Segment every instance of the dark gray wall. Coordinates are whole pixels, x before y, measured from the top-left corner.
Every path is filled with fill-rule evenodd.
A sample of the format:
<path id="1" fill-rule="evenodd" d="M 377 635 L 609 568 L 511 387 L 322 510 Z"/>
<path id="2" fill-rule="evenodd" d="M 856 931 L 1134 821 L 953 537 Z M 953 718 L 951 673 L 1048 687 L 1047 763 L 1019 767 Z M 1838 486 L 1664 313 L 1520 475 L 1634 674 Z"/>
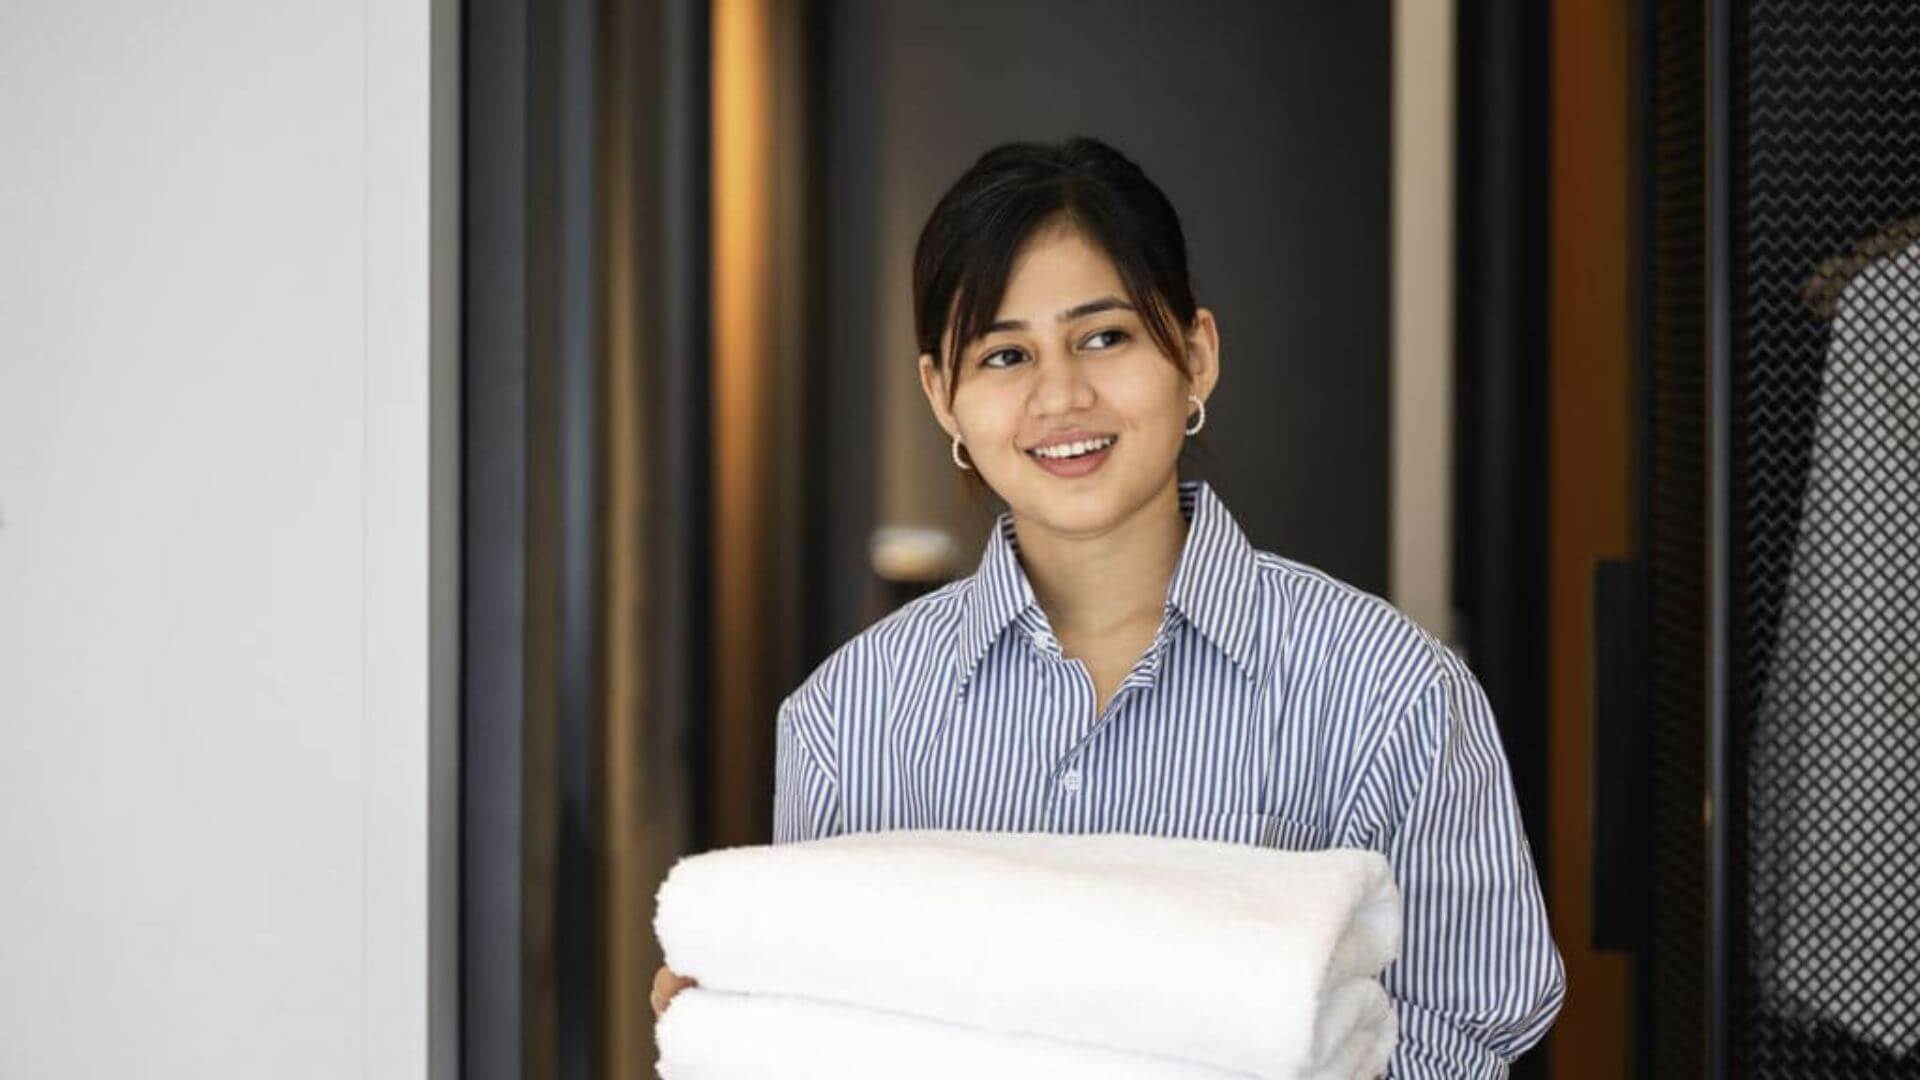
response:
<path id="1" fill-rule="evenodd" d="M 1319 567 L 1383 595 L 1387 584 L 1391 10 L 1387 3 L 1157 2 L 1150 0 L 843 0 L 822 10 L 822 253 L 828 410 L 836 420 L 823 444 L 834 473 L 825 541 L 834 587 L 820 632 L 836 643 L 886 610 L 866 568 L 867 531 L 876 523 L 946 525 L 958 533 L 970 572 L 992 508 L 969 511 L 953 480 L 945 442 L 915 387 L 909 298 L 911 245 L 941 192 L 986 148 L 1001 141 L 1095 134 L 1129 154 L 1169 193 L 1187 230 L 1197 295 L 1218 317 L 1222 334 L 1222 381 L 1211 403 L 1199 467 L 1233 508 L 1257 546 Z"/>

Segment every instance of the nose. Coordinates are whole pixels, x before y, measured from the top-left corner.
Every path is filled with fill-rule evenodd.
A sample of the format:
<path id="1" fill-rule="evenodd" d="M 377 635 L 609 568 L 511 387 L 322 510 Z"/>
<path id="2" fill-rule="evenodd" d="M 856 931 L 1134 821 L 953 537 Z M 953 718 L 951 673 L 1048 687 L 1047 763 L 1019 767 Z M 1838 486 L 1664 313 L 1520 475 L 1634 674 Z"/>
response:
<path id="1" fill-rule="evenodd" d="M 1036 367 L 1030 400 L 1030 409 L 1035 416 L 1066 414 L 1091 408 L 1096 397 L 1092 383 L 1079 359 L 1067 354 L 1050 351 L 1037 356 L 1034 362 Z"/>

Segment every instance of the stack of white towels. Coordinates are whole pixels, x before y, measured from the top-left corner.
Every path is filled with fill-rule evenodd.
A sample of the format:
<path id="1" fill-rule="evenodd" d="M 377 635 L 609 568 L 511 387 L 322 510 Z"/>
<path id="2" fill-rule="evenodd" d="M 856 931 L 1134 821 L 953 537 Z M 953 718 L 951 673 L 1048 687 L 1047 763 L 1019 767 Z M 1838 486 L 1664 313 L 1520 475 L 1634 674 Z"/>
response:
<path id="1" fill-rule="evenodd" d="M 1108 834 L 990 833 L 920 830 L 849 834 L 798 843 L 723 849 L 681 859 L 658 891 L 655 927 L 669 967 L 699 983 L 678 993 L 656 1026 L 663 1080 L 904 1077 L 1137 1077 L 1146 1080 L 1221 1080 L 1228 1077 L 1372 1078 L 1380 1075 L 1397 1039 L 1397 1016 L 1377 977 L 1401 947 L 1401 900 L 1385 859 L 1376 852 L 1355 849 L 1297 852 L 1211 841 Z"/>

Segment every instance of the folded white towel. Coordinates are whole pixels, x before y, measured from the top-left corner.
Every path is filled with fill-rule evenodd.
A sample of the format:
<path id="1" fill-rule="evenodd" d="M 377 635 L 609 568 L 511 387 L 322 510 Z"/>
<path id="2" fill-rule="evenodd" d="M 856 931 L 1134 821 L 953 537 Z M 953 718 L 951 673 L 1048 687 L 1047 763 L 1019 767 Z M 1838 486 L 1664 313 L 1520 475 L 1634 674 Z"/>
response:
<path id="1" fill-rule="evenodd" d="M 986 1031 L 898 1013 L 780 995 L 734 993 L 695 987 L 679 991 L 656 1026 L 662 1080 L 926 1080 L 1037 1077 L 1059 1080 L 1247 1080 L 1247 1074 L 1025 1034 Z"/>
<path id="2" fill-rule="evenodd" d="M 1250 1080 L 1252 1074 L 1031 1035 L 988 1031 L 887 1011 L 781 995 L 736 993 L 693 987 L 679 991 L 656 1027 L 659 1075 L 665 1080 L 887 1080 L 911 1075 L 921 1080 L 976 1080 L 980 1077 L 1044 1077 L 1048 1080 Z M 1364 1019 L 1355 1023 L 1343 1045 L 1301 1080 L 1371 1080 L 1379 1075 L 1394 1045 L 1398 1027 L 1389 999 L 1376 981 L 1355 979 L 1337 993 L 1346 1000 L 1333 1008 L 1359 1010 Z"/>
<path id="3" fill-rule="evenodd" d="M 1377 1075 L 1397 1037 L 1393 1012 L 1375 977 L 1399 953 L 1400 899 L 1384 857 L 1361 849 L 1297 852 L 1209 841 L 1111 834 L 988 833 L 918 830 L 851 834 L 802 843 L 724 849 L 680 860 L 659 890 L 655 926 L 669 966 L 713 991 L 807 999 L 782 1006 L 788 1018 L 820 1014 L 804 1006 L 836 1003 L 990 1032 L 1023 1034 L 1267 1078 Z M 662 1074 L 677 1077 L 669 1047 L 688 1048 L 701 1013 L 777 1006 L 696 997 L 684 1031 L 673 1031 L 679 998 L 661 1022 Z M 843 1064 L 869 1048 L 842 1040 Z M 731 1028 L 731 1041 L 758 1038 L 751 1029 Z"/>

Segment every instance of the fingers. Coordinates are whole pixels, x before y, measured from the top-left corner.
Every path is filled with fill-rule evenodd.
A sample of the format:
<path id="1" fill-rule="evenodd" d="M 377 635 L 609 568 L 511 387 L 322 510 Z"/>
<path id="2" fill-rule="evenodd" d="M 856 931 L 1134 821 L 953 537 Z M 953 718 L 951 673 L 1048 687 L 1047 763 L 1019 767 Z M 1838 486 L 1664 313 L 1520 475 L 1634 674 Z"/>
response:
<path id="1" fill-rule="evenodd" d="M 672 999 L 683 988 L 699 985 L 694 979 L 676 974 L 663 964 L 656 973 L 650 998 L 650 1003 L 657 1018 L 662 1015 Z"/>

